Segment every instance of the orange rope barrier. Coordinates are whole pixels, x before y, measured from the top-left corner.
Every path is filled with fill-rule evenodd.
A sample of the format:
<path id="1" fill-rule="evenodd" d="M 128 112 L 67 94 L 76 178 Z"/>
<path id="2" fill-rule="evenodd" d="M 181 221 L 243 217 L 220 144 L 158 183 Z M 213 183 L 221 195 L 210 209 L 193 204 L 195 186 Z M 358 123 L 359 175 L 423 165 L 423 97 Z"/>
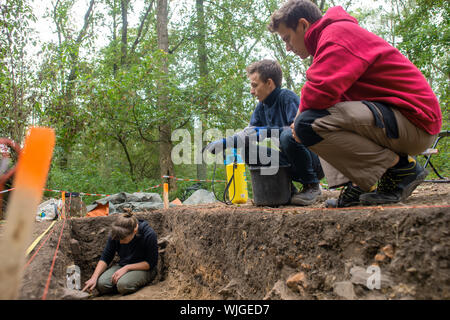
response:
<path id="1" fill-rule="evenodd" d="M 46 284 L 42 298 L 42 300 L 46 300 L 46 298 L 51 280 L 55 263 L 56 261 L 57 255 L 62 237 L 63 232 L 67 218 L 67 214 L 64 214 L 63 219 L 63 223 L 59 237 L 58 241 L 53 258 L 50 270 L 48 276 Z M 71 198 L 70 198 L 68 211 L 70 212 Z M 65 209 L 65 202 L 64 200 L 63 208 Z"/>
<path id="2" fill-rule="evenodd" d="M 42 247 L 50 237 L 54 230 L 55 230 L 53 226 L 52 228 L 48 235 L 47 236 L 35 252 L 30 259 L 29 259 L 24 267 L 24 271 L 27 268 L 29 264 L 33 261 L 35 257 Z"/>
<path id="3" fill-rule="evenodd" d="M 54 267 L 56 260 L 57 255 L 59 248 L 62 236 L 65 225 L 66 219 L 63 219 L 63 223 L 58 241 L 53 258 L 49 274 L 47 280 L 46 285 L 44 289 L 44 294 L 43 292 L 42 300 L 46 300 L 46 298 L 48 291 L 52 275 Z"/>

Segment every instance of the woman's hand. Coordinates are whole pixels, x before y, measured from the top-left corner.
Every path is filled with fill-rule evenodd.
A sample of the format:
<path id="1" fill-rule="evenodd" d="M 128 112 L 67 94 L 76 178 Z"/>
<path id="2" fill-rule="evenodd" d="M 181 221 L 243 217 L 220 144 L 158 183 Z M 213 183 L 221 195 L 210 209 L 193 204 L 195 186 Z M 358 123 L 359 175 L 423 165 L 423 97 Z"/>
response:
<path id="1" fill-rule="evenodd" d="M 96 287 L 99 276 L 106 270 L 107 266 L 106 262 L 100 260 L 97 264 L 96 268 L 90 279 L 85 282 L 85 287 L 81 290 L 83 291 L 87 290 L 92 291 Z"/>
<path id="2" fill-rule="evenodd" d="M 91 292 L 96 286 L 98 278 L 93 276 L 90 279 L 85 282 L 85 287 L 81 290 L 84 291 L 89 290 Z"/>
<path id="3" fill-rule="evenodd" d="M 126 265 L 115 272 L 112 276 L 111 280 L 113 284 L 117 284 L 118 280 L 126 273 L 128 272 L 128 269 Z"/>

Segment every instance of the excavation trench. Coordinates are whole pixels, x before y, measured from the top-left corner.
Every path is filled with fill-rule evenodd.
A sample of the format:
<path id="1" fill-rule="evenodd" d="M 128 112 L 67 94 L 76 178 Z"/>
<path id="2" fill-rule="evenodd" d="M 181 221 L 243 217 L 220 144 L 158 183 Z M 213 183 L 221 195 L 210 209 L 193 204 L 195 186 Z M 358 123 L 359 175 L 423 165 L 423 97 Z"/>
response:
<path id="1" fill-rule="evenodd" d="M 450 293 L 450 211 L 448 207 L 412 208 L 376 208 L 348 210 L 326 210 L 319 208 L 258 208 L 251 206 L 233 207 L 218 204 L 192 207 L 180 207 L 135 214 L 146 221 L 157 231 L 160 247 L 158 276 L 153 283 L 133 294 L 123 297 L 116 295 L 96 297 L 102 299 L 450 299 Z M 94 270 L 106 241 L 113 216 L 108 217 L 78 218 L 67 220 L 62 236 L 48 292 L 47 299 L 61 299 L 66 285 L 66 268 L 73 264 L 80 267 L 82 284 L 88 279 Z M 20 299 L 41 299 L 62 226 L 62 221 L 58 221 L 49 239 L 25 271 Z M 367 282 L 369 274 L 380 276 Z M 374 263 L 379 269 L 368 270 Z M 40 230 L 47 226 L 41 223 Z M 380 287 L 376 288 L 378 278 Z"/>

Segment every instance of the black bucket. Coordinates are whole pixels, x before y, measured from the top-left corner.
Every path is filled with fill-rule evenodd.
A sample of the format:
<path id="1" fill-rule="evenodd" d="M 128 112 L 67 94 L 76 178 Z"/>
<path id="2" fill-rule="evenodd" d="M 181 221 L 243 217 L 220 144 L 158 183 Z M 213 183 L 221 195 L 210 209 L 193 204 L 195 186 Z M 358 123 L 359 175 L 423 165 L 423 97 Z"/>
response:
<path id="1" fill-rule="evenodd" d="M 251 166 L 249 169 L 251 174 L 251 178 L 253 194 L 253 201 L 256 206 L 276 206 L 288 204 L 290 202 L 292 179 L 290 173 L 289 166 L 280 166 L 278 168 L 271 167 Z"/>

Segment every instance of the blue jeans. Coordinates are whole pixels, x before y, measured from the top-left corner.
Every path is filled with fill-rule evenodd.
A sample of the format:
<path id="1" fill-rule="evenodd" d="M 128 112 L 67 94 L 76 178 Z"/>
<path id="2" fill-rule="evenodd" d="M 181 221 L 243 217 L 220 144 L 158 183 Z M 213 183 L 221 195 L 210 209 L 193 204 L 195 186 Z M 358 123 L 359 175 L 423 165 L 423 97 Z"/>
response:
<path id="1" fill-rule="evenodd" d="M 324 176 L 324 174 L 318 156 L 312 152 L 302 144 L 295 141 L 290 128 L 287 128 L 281 131 L 279 139 L 281 152 L 278 152 L 277 150 L 257 145 L 250 148 L 250 142 L 246 141 L 243 152 L 244 160 L 248 165 L 261 166 L 270 166 L 272 162 L 266 163 L 259 158 L 261 154 L 265 155 L 269 158 L 277 155 L 273 153 L 278 153 L 279 165 L 282 166 L 290 165 L 290 169 L 292 180 L 305 184 L 318 183 Z"/>

